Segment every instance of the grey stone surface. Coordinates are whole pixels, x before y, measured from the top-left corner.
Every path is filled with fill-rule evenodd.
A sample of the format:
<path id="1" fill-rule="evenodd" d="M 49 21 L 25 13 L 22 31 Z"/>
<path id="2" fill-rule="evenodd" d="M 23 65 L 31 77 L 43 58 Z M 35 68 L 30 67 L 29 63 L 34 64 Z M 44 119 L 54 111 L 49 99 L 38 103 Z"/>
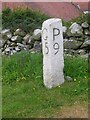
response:
<path id="1" fill-rule="evenodd" d="M 90 37 L 90 30 L 86 29 L 84 31 L 85 35 L 89 35 Z"/>
<path id="2" fill-rule="evenodd" d="M 27 34 L 21 29 L 17 29 L 14 33 L 15 36 L 18 35 L 22 37 L 23 37 Z"/>
<path id="3" fill-rule="evenodd" d="M 41 45 L 39 41 L 35 41 L 34 45 L 34 49 L 38 51 L 41 51 Z"/>
<path id="4" fill-rule="evenodd" d="M 23 47 L 25 46 L 21 43 L 17 43 L 18 46 Z"/>
<path id="5" fill-rule="evenodd" d="M 23 39 L 23 41 L 24 39 L 23 44 L 28 44 L 30 36 L 28 33 Z"/>
<path id="6" fill-rule="evenodd" d="M 82 49 L 75 51 L 78 53 L 76 54 L 85 55 L 86 53 L 86 51 Z"/>
<path id="7" fill-rule="evenodd" d="M 85 22 L 80 25 L 84 28 L 88 28 L 89 26 L 90 25 L 86 22 Z"/>
<path id="8" fill-rule="evenodd" d="M 10 29 L 5 29 L 1 31 L 2 36 L 3 35 L 7 35 L 5 34 L 10 33 Z"/>
<path id="9" fill-rule="evenodd" d="M 82 44 L 82 42 L 73 40 L 71 39 L 72 40 L 68 40 L 64 42 L 64 49 L 74 49 L 74 50 L 79 48 Z"/>
<path id="10" fill-rule="evenodd" d="M 10 52 L 10 48 L 8 46 L 5 50 L 5 52 Z"/>
<path id="11" fill-rule="evenodd" d="M 17 47 L 16 45 L 15 50 L 18 51 L 16 52 L 21 51 L 21 50 L 18 45 Z"/>
<path id="12" fill-rule="evenodd" d="M 5 42 L 6 41 L 1 38 L 0 39 L 0 48 L 2 48 L 4 46 Z"/>
<path id="13" fill-rule="evenodd" d="M 69 76 L 67 76 L 64 78 L 68 81 L 72 81 L 73 79 Z"/>
<path id="14" fill-rule="evenodd" d="M 76 22 L 72 24 L 69 29 L 70 29 L 72 34 L 75 33 L 82 33 L 82 27 L 78 24 Z"/>
<path id="15" fill-rule="evenodd" d="M 33 37 L 35 40 L 40 41 L 41 34 L 42 30 L 40 29 L 35 29 L 33 33 Z"/>
<path id="16" fill-rule="evenodd" d="M 89 48 L 90 50 L 90 40 L 86 40 L 81 47 L 82 48 Z"/>
<path id="17" fill-rule="evenodd" d="M 22 37 L 21 37 L 17 35 L 18 36 L 13 36 L 11 39 L 12 42 L 22 42 Z"/>
<path id="18" fill-rule="evenodd" d="M 1 31 L 2 37 L 3 38 L 6 40 L 11 39 L 12 35 L 12 32 L 11 34 L 10 29 L 6 29 Z"/>

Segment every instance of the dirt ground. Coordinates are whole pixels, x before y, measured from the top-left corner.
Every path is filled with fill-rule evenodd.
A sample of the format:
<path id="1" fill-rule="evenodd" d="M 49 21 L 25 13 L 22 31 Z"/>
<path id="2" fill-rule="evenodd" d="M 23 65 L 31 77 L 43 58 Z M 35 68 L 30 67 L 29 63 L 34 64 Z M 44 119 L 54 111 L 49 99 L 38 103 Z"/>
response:
<path id="1" fill-rule="evenodd" d="M 57 110 L 57 112 L 55 116 L 57 118 L 88 118 L 88 105 L 85 105 L 75 104 L 71 106 L 67 106 L 63 107 L 59 110 Z"/>

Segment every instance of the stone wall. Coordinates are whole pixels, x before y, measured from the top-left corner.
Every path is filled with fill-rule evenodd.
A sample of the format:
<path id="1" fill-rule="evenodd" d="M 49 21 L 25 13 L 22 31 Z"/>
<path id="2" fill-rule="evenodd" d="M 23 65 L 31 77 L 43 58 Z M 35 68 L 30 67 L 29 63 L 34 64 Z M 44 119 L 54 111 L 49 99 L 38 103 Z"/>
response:
<path id="1" fill-rule="evenodd" d="M 26 33 L 22 30 L 18 28 L 13 34 L 10 30 L 11 29 L 5 29 L 0 32 L 0 48 L 2 51 L 2 55 L 12 55 L 23 50 L 26 50 L 32 52 L 41 52 L 42 50 L 42 42 L 41 38 L 42 30 L 38 29 L 34 30 L 33 35 L 31 35 L 28 33 Z M 76 23 L 72 23 L 72 25 L 68 28 L 64 26 L 63 25 L 62 31 L 63 29 L 63 35 L 64 41 L 63 39 L 64 43 L 63 41 L 64 49 L 64 53 L 67 54 L 73 55 L 80 54 L 80 55 L 87 54 L 90 49 L 90 27 L 88 23 L 87 22 L 81 23 L 83 24 L 78 24 L 75 22 Z"/>

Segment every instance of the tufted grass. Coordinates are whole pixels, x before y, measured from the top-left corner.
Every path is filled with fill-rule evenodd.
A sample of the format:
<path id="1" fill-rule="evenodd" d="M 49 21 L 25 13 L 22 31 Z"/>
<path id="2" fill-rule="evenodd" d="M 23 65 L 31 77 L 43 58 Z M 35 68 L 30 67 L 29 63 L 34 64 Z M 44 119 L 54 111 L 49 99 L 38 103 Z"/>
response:
<path id="1" fill-rule="evenodd" d="M 36 118 L 41 117 L 46 117 L 50 118 L 56 116 L 57 110 L 61 110 L 61 108 L 67 105 L 69 107 L 74 105 L 74 103 L 78 103 L 82 105 L 87 104 L 88 102 L 88 60 L 84 58 L 78 57 L 80 56 L 74 57 L 65 57 L 65 61 L 64 74 L 65 76 L 68 75 L 72 77 L 74 81 L 69 82 L 67 81 L 62 85 L 55 88 L 49 90 L 45 88 L 43 84 L 42 69 L 42 54 L 40 53 L 31 53 L 23 51 L 23 52 L 17 54 L 10 57 L 11 56 L 3 56 L 2 61 L 2 66 L 3 86 L 3 97 L 2 95 L 3 103 L 3 107 L 2 111 L 3 115 L 3 118 L 32 118 L 30 117 Z"/>

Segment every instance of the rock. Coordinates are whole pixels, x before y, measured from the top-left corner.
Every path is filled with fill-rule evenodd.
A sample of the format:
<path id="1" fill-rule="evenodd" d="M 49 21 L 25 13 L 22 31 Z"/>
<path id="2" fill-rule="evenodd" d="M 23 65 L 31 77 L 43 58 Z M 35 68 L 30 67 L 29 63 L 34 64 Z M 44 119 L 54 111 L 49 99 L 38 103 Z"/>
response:
<path id="1" fill-rule="evenodd" d="M 66 79 L 68 81 L 72 81 L 73 80 L 70 76 L 66 76 L 65 80 Z"/>
<path id="2" fill-rule="evenodd" d="M 90 37 L 90 30 L 86 29 L 85 28 L 84 33 L 85 35 L 89 35 Z"/>
<path id="3" fill-rule="evenodd" d="M 4 40 L 0 38 L 0 49 L 4 46 L 5 42 Z"/>
<path id="4" fill-rule="evenodd" d="M 24 47 L 24 45 L 20 43 L 18 43 L 16 44 L 20 47 Z"/>
<path id="5" fill-rule="evenodd" d="M 2 37 L 2 38 L 6 40 L 11 39 L 12 35 L 12 32 L 11 34 L 10 29 L 6 29 L 1 31 Z"/>
<path id="6" fill-rule="evenodd" d="M 89 55 L 87 54 L 82 55 L 80 56 L 86 59 L 90 58 L 89 57 Z"/>
<path id="7" fill-rule="evenodd" d="M 25 49 L 28 50 L 32 49 L 31 48 L 31 46 L 29 45 L 25 45 Z"/>
<path id="8" fill-rule="evenodd" d="M 38 51 L 41 51 L 41 43 L 39 41 L 35 41 L 34 45 L 34 49 Z"/>
<path id="9" fill-rule="evenodd" d="M 16 43 L 12 42 L 10 42 L 9 45 L 11 47 L 15 47 L 16 45 Z"/>
<path id="10" fill-rule="evenodd" d="M 10 48 L 9 47 L 5 49 L 6 50 L 4 51 L 9 53 L 10 52 Z"/>
<path id="11" fill-rule="evenodd" d="M 29 38 L 29 40 L 27 44 L 30 45 L 30 48 L 33 48 L 35 40 L 34 42 L 34 40 L 32 36 Z"/>
<path id="12" fill-rule="evenodd" d="M 85 41 L 85 35 L 80 37 L 75 37 L 75 36 L 68 38 L 71 40 L 83 42 Z"/>
<path id="13" fill-rule="evenodd" d="M 63 32 L 65 33 L 67 29 L 67 27 L 65 26 L 63 26 L 62 29 Z"/>
<path id="14" fill-rule="evenodd" d="M 10 54 L 11 55 L 15 54 L 17 51 L 16 50 L 12 50 Z"/>
<path id="15" fill-rule="evenodd" d="M 11 39 L 12 42 L 20 42 L 18 43 L 22 42 L 22 37 L 21 37 L 17 35 L 18 36 L 13 36 Z"/>
<path id="16" fill-rule="evenodd" d="M 15 50 L 18 52 L 22 50 L 17 46 L 16 45 Z"/>
<path id="17" fill-rule="evenodd" d="M 36 49 L 33 48 L 29 50 L 31 53 L 37 53 Z"/>
<path id="18" fill-rule="evenodd" d="M 63 39 L 63 43 L 64 42 L 68 41 L 68 39 Z"/>
<path id="19" fill-rule="evenodd" d="M 4 52 L 3 50 L 2 55 L 5 55 L 5 51 Z"/>
<path id="20" fill-rule="evenodd" d="M 82 27 L 78 24 L 77 23 L 73 23 L 69 28 L 67 31 L 67 35 L 70 36 L 76 36 L 77 37 L 83 35 L 83 31 Z"/>
<path id="21" fill-rule="evenodd" d="M 85 22 L 80 25 L 84 28 L 88 28 L 89 26 L 90 25 L 86 22 Z"/>
<path id="22" fill-rule="evenodd" d="M 85 55 L 86 53 L 86 51 L 82 49 L 78 50 L 75 52 L 80 55 Z"/>
<path id="23" fill-rule="evenodd" d="M 28 43 L 30 36 L 28 33 L 23 39 L 23 41 L 24 39 L 23 44 L 28 44 Z"/>
<path id="24" fill-rule="evenodd" d="M 82 44 L 82 42 L 78 41 L 76 41 L 71 39 L 64 42 L 64 49 L 71 49 L 75 50 L 79 48 Z"/>
<path id="25" fill-rule="evenodd" d="M 78 24 L 76 22 L 72 24 L 69 29 L 71 30 L 71 33 L 81 33 L 81 31 L 82 27 Z"/>
<path id="26" fill-rule="evenodd" d="M 90 51 L 90 40 L 86 40 L 81 47 L 82 48 L 89 49 Z"/>
<path id="27" fill-rule="evenodd" d="M 18 35 L 22 37 L 23 37 L 27 34 L 21 29 L 17 29 L 14 33 L 15 36 Z"/>
<path id="28" fill-rule="evenodd" d="M 64 54 L 67 54 L 74 55 L 75 51 L 76 50 L 68 49 L 64 49 Z"/>
<path id="29" fill-rule="evenodd" d="M 10 32 L 10 29 L 5 29 L 0 32 L 2 33 L 0 34 L 5 35 Z"/>
<path id="30" fill-rule="evenodd" d="M 33 38 L 38 41 L 40 41 L 41 35 L 42 30 L 40 29 L 35 29 L 33 33 Z"/>
<path id="31" fill-rule="evenodd" d="M 21 50 L 26 50 L 26 49 L 25 45 L 21 44 L 22 43 L 17 43 L 17 45 L 20 49 Z"/>

